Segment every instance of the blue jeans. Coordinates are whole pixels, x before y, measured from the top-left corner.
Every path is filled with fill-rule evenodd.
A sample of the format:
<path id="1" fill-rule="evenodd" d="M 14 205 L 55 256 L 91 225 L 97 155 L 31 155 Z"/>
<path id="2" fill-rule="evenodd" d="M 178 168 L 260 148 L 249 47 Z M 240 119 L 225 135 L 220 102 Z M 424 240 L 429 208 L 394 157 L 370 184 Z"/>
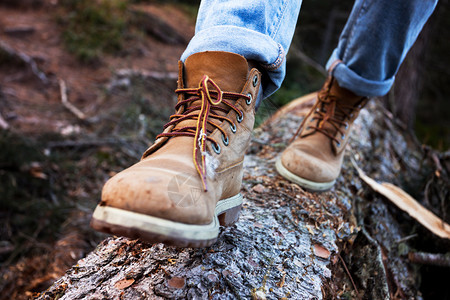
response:
<path id="1" fill-rule="evenodd" d="M 436 5 L 438 0 L 356 0 L 353 9 L 341 34 L 337 48 L 333 52 L 327 64 L 327 69 L 333 66 L 331 72 L 341 86 L 348 89 L 361 96 L 382 96 L 390 90 L 399 67 Z M 239 54 L 249 59 L 258 61 L 267 72 L 268 77 L 263 88 L 265 97 L 269 96 L 280 87 L 286 72 L 286 54 L 290 46 L 301 5 L 302 0 L 201 0 L 194 36 L 181 57 L 182 62 L 192 54 L 205 51 L 226 51 Z"/>

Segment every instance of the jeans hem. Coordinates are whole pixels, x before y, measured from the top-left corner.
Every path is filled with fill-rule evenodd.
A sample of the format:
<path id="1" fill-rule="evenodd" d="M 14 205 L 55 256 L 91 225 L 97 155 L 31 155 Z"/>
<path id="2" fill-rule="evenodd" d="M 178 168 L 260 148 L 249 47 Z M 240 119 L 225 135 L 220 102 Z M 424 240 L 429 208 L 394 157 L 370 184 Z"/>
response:
<path id="1" fill-rule="evenodd" d="M 279 68 L 281 66 L 285 56 L 283 47 L 267 35 L 260 33 L 256 31 L 236 26 L 226 25 L 221 25 L 205 29 L 197 32 L 191 40 L 184 53 L 182 54 L 181 59 L 183 61 L 189 56 L 198 52 L 211 51 L 222 51 L 231 52 L 242 55 L 247 59 L 256 60 L 271 70 Z M 254 42 L 248 43 L 248 35 L 253 35 Z M 247 42 L 241 42 L 244 40 Z"/>
<path id="2" fill-rule="evenodd" d="M 256 31 L 236 26 L 228 25 L 221 25 L 208 28 L 197 32 L 191 40 L 188 45 L 180 60 L 184 62 L 190 55 L 201 52 L 208 51 L 222 51 L 234 53 L 244 56 L 248 60 L 254 60 L 260 63 L 262 68 L 266 70 L 269 79 L 263 88 L 264 94 L 264 98 L 275 92 L 280 86 L 285 74 L 284 66 L 286 56 L 283 46 L 276 42 L 269 36 Z M 247 38 L 252 35 L 251 39 Z"/>
<path id="3" fill-rule="evenodd" d="M 388 93 L 392 86 L 395 80 L 395 76 L 382 81 L 376 81 L 367 79 L 359 75 L 348 67 L 344 62 L 339 62 L 331 71 L 331 75 L 337 80 L 340 86 L 347 89 L 360 96 L 365 96 L 369 97 L 382 96 Z M 327 69 L 335 63 L 335 61 L 339 60 L 337 53 L 338 50 L 336 49 L 328 61 L 326 67 Z"/>

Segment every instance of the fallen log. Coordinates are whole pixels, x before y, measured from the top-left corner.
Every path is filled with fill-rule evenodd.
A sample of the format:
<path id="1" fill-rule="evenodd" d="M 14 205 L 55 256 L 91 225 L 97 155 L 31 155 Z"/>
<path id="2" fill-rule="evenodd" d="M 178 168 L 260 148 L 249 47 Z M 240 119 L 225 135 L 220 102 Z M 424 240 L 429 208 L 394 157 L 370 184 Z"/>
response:
<path id="1" fill-rule="evenodd" d="M 423 228 L 419 227 L 404 213 L 375 193 L 361 181 L 348 156 L 353 157 L 368 175 L 374 178 L 403 186 L 410 173 L 415 172 L 417 179 L 421 173 L 420 147 L 410 143 L 385 115 L 381 106 L 373 102 L 363 111 L 355 126 L 341 176 L 333 190 L 322 193 L 311 193 L 287 181 L 276 173 L 274 163 L 312 104 L 314 94 L 296 100 L 255 131 L 253 143 L 246 158 L 242 192 L 245 199 L 240 219 L 233 227 L 222 228 L 218 241 L 210 247 L 201 249 L 165 247 L 162 243 L 152 245 L 122 237 L 108 237 L 92 252 L 67 271 L 65 275 L 39 296 L 39 299 L 184 299 L 239 299 L 243 298 L 264 299 L 368 299 L 411 298 L 419 294 L 419 276 L 408 260 L 408 252 L 402 253 L 398 244 L 405 245 L 423 234 Z"/>

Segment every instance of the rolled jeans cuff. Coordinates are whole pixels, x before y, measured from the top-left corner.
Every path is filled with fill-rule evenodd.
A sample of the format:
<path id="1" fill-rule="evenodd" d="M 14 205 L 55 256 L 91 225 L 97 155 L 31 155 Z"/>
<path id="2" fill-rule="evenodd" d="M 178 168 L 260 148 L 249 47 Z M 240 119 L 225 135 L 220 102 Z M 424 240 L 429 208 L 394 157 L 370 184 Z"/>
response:
<path id="1" fill-rule="evenodd" d="M 371 97 L 378 96 L 382 96 L 388 93 L 392 86 L 396 77 L 394 76 L 383 81 L 375 81 L 364 78 L 356 73 L 347 66 L 344 62 L 340 62 L 330 71 L 332 76 L 337 80 L 340 86 L 347 89 L 360 96 L 366 96 Z M 337 48 L 333 53 L 328 61 L 326 66 L 327 70 L 337 61 L 341 59 L 337 56 Z"/>
<path id="2" fill-rule="evenodd" d="M 268 80 L 263 80 L 263 97 L 265 98 L 271 95 L 280 87 L 285 75 L 285 66 L 286 68 L 285 53 L 283 47 L 269 36 L 250 29 L 229 25 L 219 25 L 202 30 L 196 33 L 188 45 L 181 57 L 181 61 L 185 61 L 190 55 L 201 52 L 208 51 L 223 51 L 235 53 L 243 56 L 248 60 L 254 60 L 259 62 L 268 75 Z"/>

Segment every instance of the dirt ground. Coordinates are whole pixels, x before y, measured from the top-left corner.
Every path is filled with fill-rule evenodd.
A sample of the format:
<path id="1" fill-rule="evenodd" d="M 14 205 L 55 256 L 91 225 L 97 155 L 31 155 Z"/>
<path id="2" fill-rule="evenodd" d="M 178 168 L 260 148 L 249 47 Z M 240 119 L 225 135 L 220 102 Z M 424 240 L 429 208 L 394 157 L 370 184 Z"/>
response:
<path id="1" fill-rule="evenodd" d="M 59 80 L 64 80 L 68 89 L 69 101 L 89 117 L 93 117 L 106 110 L 113 110 L 118 106 L 127 105 L 122 101 L 111 105 L 111 100 L 105 99 L 104 90 L 114 75 L 115 71 L 122 69 L 144 70 L 164 73 L 177 72 L 177 60 L 186 46 L 182 44 L 169 45 L 147 36 L 127 42 L 125 49 L 118 55 L 106 55 L 101 58 L 101 62 L 95 66 L 80 63 L 77 58 L 66 50 L 61 37 L 61 29 L 56 20 L 63 12 L 59 6 L 48 5 L 43 7 L 26 9 L 0 6 L 0 40 L 6 43 L 15 50 L 26 54 L 35 60 L 39 69 L 48 76 L 48 83 L 42 82 L 25 68 L 21 66 L 2 65 L 0 72 L 0 79 L 2 90 L 6 97 L 6 103 L 2 103 L 2 115 L 12 128 L 28 133 L 50 131 L 60 132 L 65 128 L 74 124 L 77 118 L 61 105 L 61 96 L 59 84 Z M 193 34 L 193 22 L 181 11 L 171 6 L 155 5 L 140 5 L 140 9 L 158 16 L 164 21 L 180 29 L 179 32 L 188 40 Z M 25 32 L 20 32 L 20 29 L 29 29 Z"/>
<path id="2" fill-rule="evenodd" d="M 18 177 L 25 175 L 38 180 L 46 189 L 42 201 L 56 209 L 54 213 L 66 219 L 58 223 L 50 235 L 43 233 L 48 225 L 48 220 L 32 221 L 38 228 L 28 235 L 26 230 L 12 220 L 18 215 L 1 206 L 0 254 L 1 299 L 27 299 L 35 293 L 44 290 L 56 279 L 63 275 L 66 269 L 94 248 L 104 236 L 93 232 L 88 227 L 90 213 L 98 200 L 103 182 L 111 175 L 136 161 L 161 128 L 171 111 L 169 107 L 177 100 L 173 91 L 176 87 L 177 61 L 186 46 L 184 42 L 168 43 L 149 34 L 138 34 L 127 38 L 125 47 L 116 54 L 104 54 L 96 64 L 81 63 L 65 46 L 59 21 L 67 12 L 55 1 L 47 1 L 43 4 L 33 7 L 0 4 L 0 47 L 15 53 L 4 58 L 0 56 L 0 124 L 12 134 L 32 141 L 36 152 L 43 154 L 42 159 L 19 167 L 16 173 Z M 185 11 L 172 5 L 154 4 L 144 4 L 132 8 L 157 19 L 162 24 L 167 24 L 187 42 L 194 33 L 194 20 Z M 22 235 L 20 242 L 14 242 L 18 232 Z M 30 205 L 35 200 L 30 199 L 23 205 Z M 69 104 L 62 103 L 65 95 Z M 23 219 L 28 213 L 18 214 Z"/>

